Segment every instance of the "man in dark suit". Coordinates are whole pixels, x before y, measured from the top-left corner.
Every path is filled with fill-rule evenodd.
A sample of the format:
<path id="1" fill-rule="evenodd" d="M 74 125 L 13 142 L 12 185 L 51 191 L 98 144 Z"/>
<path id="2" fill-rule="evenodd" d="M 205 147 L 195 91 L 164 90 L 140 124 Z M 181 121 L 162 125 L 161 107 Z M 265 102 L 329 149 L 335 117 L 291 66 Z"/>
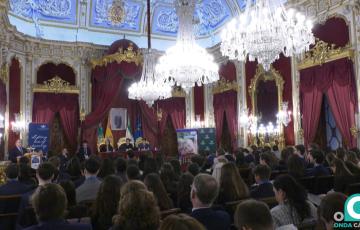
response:
<path id="1" fill-rule="evenodd" d="M 196 219 L 205 226 L 207 230 L 226 230 L 230 229 L 231 221 L 229 214 L 223 211 L 219 210 L 212 210 L 211 206 L 218 195 L 219 191 L 219 187 L 217 182 L 215 178 L 210 175 L 206 174 L 198 174 L 194 179 L 191 190 L 191 200 L 193 207 L 192 211 L 191 216 Z"/>
<path id="2" fill-rule="evenodd" d="M 91 230 L 92 228 L 90 224 L 78 224 L 80 223 L 72 224 L 68 223 L 67 221 L 63 219 L 65 215 L 67 199 L 64 191 L 60 185 L 54 184 L 47 184 L 40 187 L 34 194 L 32 205 L 34 209 L 40 223 L 38 225 L 34 225 L 25 229 L 30 230 L 64 230 L 62 229 L 71 230 Z M 42 195 L 46 193 L 46 196 Z"/>
<path id="3" fill-rule="evenodd" d="M 105 144 L 100 145 L 99 151 L 102 152 L 113 152 L 113 147 L 110 143 L 110 141 L 107 137 L 105 140 Z"/>
<path id="4" fill-rule="evenodd" d="M 82 163 L 83 160 L 84 161 L 89 158 L 91 154 L 91 150 L 88 145 L 88 143 L 85 139 L 85 141 L 83 141 L 81 146 L 77 154 L 77 155 Z"/>
<path id="5" fill-rule="evenodd" d="M 315 166 L 314 167 L 307 170 L 306 172 L 306 176 L 316 176 L 314 177 L 322 176 L 326 176 L 330 175 L 330 172 L 328 168 L 327 168 L 323 165 L 324 159 L 325 158 L 323 152 L 320 150 L 315 150 L 312 150 L 309 155 L 310 163 L 311 163 Z"/>
<path id="6" fill-rule="evenodd" d="M 1 196 L 8 195 L 13 195 L 22 194 L 30 190 L 32 187 L 28 185 L 22 183 L 18 181 L 18 168 L 16 164 L 11 164 L 5 169 L 6 181 L 7 181 L 4 185 L 0 186 L 0 194 Z"/>
<path id="7" fill-rule="evenodd" d="M 126 152 L 132 150 L 134 150 L 134 148 L 130 141 L 132 141 L 128 138 L 126 138 L 126 143 L 120 145 L 119 147 L 119 151 L 122 152 Z"/>
<path id="8" fill-rule="evenodd" d="M 253 198 L 259 198 L 274 197 L 275 195 L 273 191 L 273 186 L 269 179 L 271 174 L 271 170 L 269 166 L 265 165 L 257 165 L 254 170 L 254 174 L 256 183 L 256 185 L 251 188 L 250 195 Z"/>
<path id="9" fill-rule="evenodd" d="M 67 168 L 68 163 L 70 159 L 67 148 L 64 148 L 61 153 L 61 155 L 59 155 L 60 163 L 60 169 L 61 171 L 65 171 Z"/>
<path id="10" fill-rule="evenodd" d="M 17 163 L 17 158 L 19 158 L 23 156 L 27 151 L 26 149 L 22 147 L 22 142 L 19 138 L 15 143 L 15 147 L 10 150 L 9 153 L 9 160 L 13 163 Z"/>

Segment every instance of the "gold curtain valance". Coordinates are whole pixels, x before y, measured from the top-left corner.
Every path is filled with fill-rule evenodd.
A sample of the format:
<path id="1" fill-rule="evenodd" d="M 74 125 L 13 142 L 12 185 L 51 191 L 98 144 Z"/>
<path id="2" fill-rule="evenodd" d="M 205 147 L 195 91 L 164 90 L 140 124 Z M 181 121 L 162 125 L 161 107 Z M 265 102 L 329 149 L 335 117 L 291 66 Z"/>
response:
<path id="1" fill-rule="evenodd" d="M 8 67 L 5 63 L 1 66 L 0 71 L 0 80 L 4 82 L 2 83 L 6 83 L 7 82 L 9 73 Z"/>
<path id="2" fill-rule="evenodd" d="M 141 64 L 143 60 L 143 58 L 140 52 L 138 51 L 134 51 L 134 48 L 132 43 L 130 43 L 128 47 L 124 50 L 121 46 L 116 53 L 108 55 L 105 56 L 100 59 L 95 59 L 90 61 L 93 69 L 97 66 L 104 66 L 115 61 L 115 62 L 119 63 L 123 62 L 132 63 L 132 62 L 136 64 L 137 65 Z"/>
<path id="3" fill-rule="evenodd" d="M 57 94 L 60 93 L 79 94 L 79 88 L 73 85 L 70 85 L 70 83 L 64 80 L 57 76 L 56 76 L 51 79 L 43 82 L 43 84 L 35 84 L 33 87 L 33 92 L 48 93 L 53 93 Z"/>
<path id="4" fill-rule="evenodd" d="M 232 90 L 237 91 L 238 89 L 238 85 L 236 81 L 229 81 L 222 77 L 221 77 L 219 81 L 216 82 L 213 88 L 213 94 L 223 93 L 224 92 Z"/>
<path id="5" fill-rule="evenodd" d="M 335 48 L 335 44 L 330 44 L 325 42 L 321 40 L 317 40 L 316 45 L 307 52 L 305 53 L 305 57 L 298 65 L 298 69 L 300 70 L 308 68 L 315 66 L 321 65 L 325 63 L 344 58 L 347 58 L 352 59 L 354 56 L 354 51 L 350 46 Z"/>
<path id="6" fill-rule="evenodd" d="M 172 90 L 172 97 L 186 97 L 186 92 L 180 87 L 174 87 Z"/>

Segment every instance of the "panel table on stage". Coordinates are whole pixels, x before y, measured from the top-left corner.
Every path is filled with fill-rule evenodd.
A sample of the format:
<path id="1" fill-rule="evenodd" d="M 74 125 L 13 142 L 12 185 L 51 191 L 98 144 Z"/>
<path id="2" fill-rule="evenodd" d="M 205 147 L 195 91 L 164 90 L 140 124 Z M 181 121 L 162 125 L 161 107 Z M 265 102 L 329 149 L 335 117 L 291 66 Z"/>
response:
<path id="1" fill-rule="evenodd" d="M 114 152 L 99 152 L 98 155 L 99 156 L 103 159 L 110 158 L 115 158 L 120 157 L 127 158 L 127 152 L 121 151 L 116 151 Z M 138 159 L 141 155 L 148 154 L 146 153 L 151 152 L 154 158 L 156 157 L 157 151 L 133 151 L 134 157 Z"/>

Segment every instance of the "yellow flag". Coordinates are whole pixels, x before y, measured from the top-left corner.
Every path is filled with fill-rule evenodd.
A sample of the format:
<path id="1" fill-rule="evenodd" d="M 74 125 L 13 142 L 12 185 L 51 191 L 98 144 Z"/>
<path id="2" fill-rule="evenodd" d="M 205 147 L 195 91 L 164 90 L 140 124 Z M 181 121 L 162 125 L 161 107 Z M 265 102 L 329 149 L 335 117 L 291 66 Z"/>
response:
<path id="1" fill-rule="evenodd" d="M 111 130 L 110 117 L 108 117 L 108 120 L 106 129 L 105 134 L 105 138 L 109 139 L 111 145 L 114 146 L 113 144 L 114 140 L 113 135 Z"/>

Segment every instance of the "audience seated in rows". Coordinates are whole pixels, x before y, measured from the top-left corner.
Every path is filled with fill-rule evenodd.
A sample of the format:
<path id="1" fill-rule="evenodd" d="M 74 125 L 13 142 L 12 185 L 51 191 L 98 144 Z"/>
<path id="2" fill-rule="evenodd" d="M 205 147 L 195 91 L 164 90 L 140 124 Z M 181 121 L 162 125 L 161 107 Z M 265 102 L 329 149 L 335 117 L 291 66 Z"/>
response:
<path id="1" fill-rule="evenodd" d="M 334 176 L 334 186 L 333 190 L 336 192 L 340 192 L 344 193 L 348 184 L 354 183 L 354 176 L 346 166 L 344 162 L 341 160 L 336 158 L 334 159 L 333 159 L 331 163 L 331 167 L 330 167 L 333 172 Z"/>
<path id="2" fill-rule="evenodd" d="M 288 158 L 287 165 L 287 173 L 297 179 L 304 177 L 305 172 L 305 168 L 304 159 L 294 154 Z"/>
<path id="3" fill-rule="evenodd" d="M 18 166 L 13 163 L 6 167 L 5 172 L 6 179 L 6 183 L 0 186 L 0 194 L 1 196 L 22 194 L 30 190 L 31 190 L 32 186 L 18 181 L 18 172 L 19 174 Z"/>
<path id="4" fill-rule="evenodd" d="M 202 224 L 192 217 L 185 214 L 180 214 L 176 215 L 171 215 L 165 218 L 161 225 L 160 230 L 206 230 L 206 228 Z"/>
<path id="5" fill-rule="evenodd" d="M 99 160 L 94 157 L 89 157 L 85 162 L 84 166 L 83 175 L 85 176 L 85 180 L 76 190 L 76 198 L 77 202 L 92 200 L 95 200 L 97 192 L 98 192 L 101 182 L 102 181 L 97 178 L 97 175 L 99 171 L 100 165 Z"/>
<path id="6" fill-rule="evenodd" d="M 306 175 L 307 176 L 315 176 L 315 177 L 331 175 L 328 169 L 323 165 L 324 161 L 324 155 L 322 151 L 320 150 L 312 150 L 309 155 L 310 164 L 311 163 L 315 166 L 312 168 L 307 170 Z"/>
<path id="7" fill-rule="evenodd" d="M 159 205 L 160 210 L 167 210 L 173 208 L 173 203 L 171 199 L 169 197 L 161 180 L 158 174 L 154 173 L 150 173 L 149 175 L 148 173 L 144 180 L 144 184 L 146 185 L 147 189 L 153 193 L 157 201 L 158 207 Z"/>
<path id="8" fill-rule="evenodd" d="M 254 170 L 254 175 L 256 183 L 256 185 L 251 188 L 250 195 L 253 198 L 259 198 L 274 197 L 273 185 L 272 184 L 269 179 L 270 179 L 271 169 L 266 165 L 257 165 Z"/>
<path id="9" fill-rule="evenodd" d="M 120 157 L 118 157 L 115 163 L 116 167 L 115 166 L 116 173 L 115 175 L 119 177 L 122 182 L 122 183 L 126 183 L 127 181 L 126 168 L 127 170 L 127 162 L 124 158 Z"/>

